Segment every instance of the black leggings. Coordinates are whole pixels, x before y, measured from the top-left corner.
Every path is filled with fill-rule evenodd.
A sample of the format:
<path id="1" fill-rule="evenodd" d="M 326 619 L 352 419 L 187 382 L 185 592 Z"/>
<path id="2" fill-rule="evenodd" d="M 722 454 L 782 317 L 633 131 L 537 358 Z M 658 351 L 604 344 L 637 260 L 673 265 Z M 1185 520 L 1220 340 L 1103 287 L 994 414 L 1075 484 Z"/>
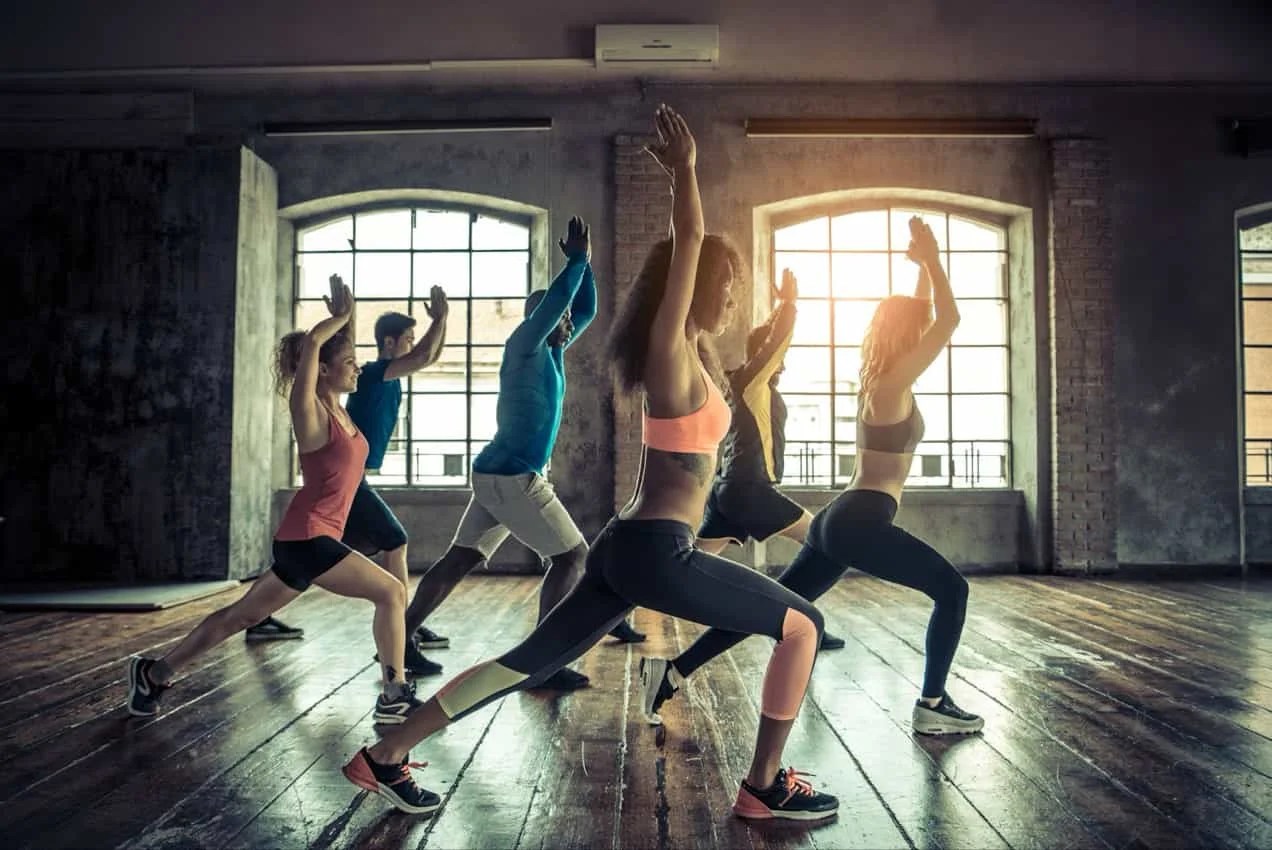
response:
<path id="1" fill-rule="evenodd" d="M 922 696 L 941 697 L 960 638 L 966 611 L 968 584 L 953 565 L 926 543 L 892 524 L 898 506 L 889 494 L 870 490 L 847 490 L 814 516 L 807 539 L 798 554 L 777 581 L 808 600 L 816 600 L 839 580 L 850 567 L 927 594 L 935 603 L 926 634 L 926 664 Z M 748 635 L 713 628 L 705 633 L 673 662 L 677 670 L 685 676 L 744 639 Z"/>
<path id="2" fill-rule="evenodd" d="M 437 693 L 442 708 L 453 721 L 514 690 L 536 686 L 595 644 L 636 606 L 744 635 L 763 634 L 780 641 L 765 681 L 765 701 L 786 707 L 768 716 L 793 715 L 804 693 L 823 626 L 821 615 L 810 602 L 749 568 L 694 548 L 694 531 L 686 524 L 668 520 L 612 520 L 591 545 L 582 579 L 521 643 L 491 663 L 487 661 L 459 675 Z"/>

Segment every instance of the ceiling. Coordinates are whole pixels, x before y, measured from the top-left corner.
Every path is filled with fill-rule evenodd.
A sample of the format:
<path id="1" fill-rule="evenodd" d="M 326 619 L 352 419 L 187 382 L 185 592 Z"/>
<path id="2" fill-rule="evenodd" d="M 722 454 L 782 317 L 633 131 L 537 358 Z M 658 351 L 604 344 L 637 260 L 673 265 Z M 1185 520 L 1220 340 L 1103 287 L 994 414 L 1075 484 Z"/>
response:
<path id="1" fill-rule="evenodd" d="M 120 0 L 45 0 L 11 12 L 0 34 L 0 89 L 128 86 L 159 81 L 196 89 L 209 84 L 247 89 L 280 83 L 302 87 L 318 82 L 457 84 L 576 84 L 625 77 L 675 78 L 717 82 L 797 81 L 1018 83 L 1023 82 L 1272 83 L 1272 1 L 1256 0 L 896 0 L 887 3 L 825 0 L 701 0 L 561 0 L 550 5 L 511 0 L 458 3 L 310 0 Z M 643 66 L 614 71 L 592 67 L 593 27 L 599 23 L 718 23 L 721 60 L 716 70 L 667 71 Z M 523 60 L 504 67 L 402 68 L 401 63 L 493 59 Z"/>

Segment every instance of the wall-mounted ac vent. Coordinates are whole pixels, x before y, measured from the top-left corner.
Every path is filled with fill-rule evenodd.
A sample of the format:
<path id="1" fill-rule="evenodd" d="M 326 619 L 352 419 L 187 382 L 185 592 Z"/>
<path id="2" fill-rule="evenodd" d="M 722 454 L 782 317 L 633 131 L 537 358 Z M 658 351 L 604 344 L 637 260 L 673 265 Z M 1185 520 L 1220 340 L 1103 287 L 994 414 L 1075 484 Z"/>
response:
<path id="1" fill-rule="evenodd" d="M 709 67 L 717 64 L 719 56 L 719 29 L 717 25 L 596 25 L 595 61 L 598 66 L 622 64 L 651 63 Z"/>

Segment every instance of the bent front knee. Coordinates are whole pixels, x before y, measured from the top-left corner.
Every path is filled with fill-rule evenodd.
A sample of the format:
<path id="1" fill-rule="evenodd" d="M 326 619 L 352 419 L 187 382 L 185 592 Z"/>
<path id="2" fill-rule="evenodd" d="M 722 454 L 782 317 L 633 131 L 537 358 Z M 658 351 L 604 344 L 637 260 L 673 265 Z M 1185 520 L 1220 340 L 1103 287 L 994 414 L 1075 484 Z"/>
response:
<path id="1" fill-rule="evenodd" d="M 788 608 L 782 627 L 782 640 L 810 641 L 819 642 L 824 629 L 824 618 L 822 614 L 814 605 Z"/>
<path id="2" fill-rule="evenodd" d="M 407 594 L 405 585 L 394 579 L 391 583 L 385 583 L 377 586 L 367 597 L 376 607 L 398 611 L 404 611 L 407 604 Z"/>

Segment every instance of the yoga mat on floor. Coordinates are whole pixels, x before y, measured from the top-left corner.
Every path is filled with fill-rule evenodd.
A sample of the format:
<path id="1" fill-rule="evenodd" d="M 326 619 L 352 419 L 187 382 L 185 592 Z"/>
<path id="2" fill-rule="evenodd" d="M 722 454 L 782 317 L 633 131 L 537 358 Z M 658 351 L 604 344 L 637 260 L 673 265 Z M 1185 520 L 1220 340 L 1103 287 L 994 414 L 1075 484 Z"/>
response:
<path id="1" fill-rule="evenodd" d="M 128 611 L 158 610 L 176 606 L 239 586 L 241 582 L 234 580 L 126 586 L 102 586 L 45 590 L 41 591 L 0 593 L 0 608 L 11 610 L 83 610 Z"/>

